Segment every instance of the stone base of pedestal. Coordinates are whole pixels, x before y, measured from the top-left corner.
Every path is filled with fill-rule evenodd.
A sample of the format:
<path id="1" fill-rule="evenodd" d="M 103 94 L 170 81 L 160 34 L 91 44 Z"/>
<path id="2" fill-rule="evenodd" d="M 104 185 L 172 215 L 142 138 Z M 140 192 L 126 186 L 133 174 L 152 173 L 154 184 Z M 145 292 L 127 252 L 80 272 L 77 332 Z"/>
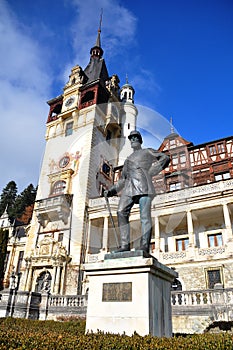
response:
<path id="1" fill-rule="evenodd" d="M 0 317 L 28 318 L 33 319 L 39 319 L 39 311 L 41 300 L 41 294 L 39 293 L 24 291 L 20 291 L 13 289 L 7 289 L 2 291 L 1 290 L 0 313 Z"/>
<path id="2" fill-rule="evenodd" d="M 87 264 L 83 265 L 89 282 L 89 289 L 87 313 L 86 324 L 86 332 L 96 332 L 100 331 L 118 334 L 124 334 L 131 335 L 135 332 L 143 336 L 149 334 L 162 337 L 163 336 L 170 337 L 172 334 L 171 309 L 171 283 L 177 276 L 176 272 L 163 265 L 150 255 L 141 251 L 106 254 L 103 262 Z"/>

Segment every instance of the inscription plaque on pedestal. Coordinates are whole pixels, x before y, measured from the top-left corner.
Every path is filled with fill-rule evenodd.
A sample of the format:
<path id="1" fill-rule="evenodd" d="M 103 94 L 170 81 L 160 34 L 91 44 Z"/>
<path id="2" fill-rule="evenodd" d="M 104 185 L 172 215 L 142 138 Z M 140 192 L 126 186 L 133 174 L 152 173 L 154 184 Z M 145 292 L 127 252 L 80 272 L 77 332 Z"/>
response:
<path id="1" fill-rule="evenodd" d="M 103 283 L 102 296 L 102 301 L 105 302 L 127 302 L 132 301 L 132 282 L 124 282 L 120 283 Z"/>

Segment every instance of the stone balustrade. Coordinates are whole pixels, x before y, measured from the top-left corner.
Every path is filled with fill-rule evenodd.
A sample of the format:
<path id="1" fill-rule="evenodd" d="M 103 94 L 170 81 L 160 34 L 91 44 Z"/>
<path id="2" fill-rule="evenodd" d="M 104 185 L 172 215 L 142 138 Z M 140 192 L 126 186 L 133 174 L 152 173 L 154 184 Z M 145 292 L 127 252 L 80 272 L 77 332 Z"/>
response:
<path id="1" fill-rule="evenodd" d="M 54 295 L 56 296 L 50 295 L 49 298 L 48 306 L 51 307 L 65 307 L 63 308 L 70 307 L 82 307 L 87 306 L 87 296 L 85 295 Z"/>
<path id="2" fill-rule="evenodd" d="M 186 200 L 189 198 L 201 197 L 205 197 L 209 194 L 220 193 L 225 191 L 232 190 L 233 186 L 233 178 L 228 180 L 220 181 L 204 185 L 199 186 L 195 186 L 179 190 L 180 191 L 173 191 L 160 194 L 156 195 L 152 203 L 155 208 L 157 208 L 163 205 L 168 202 L 174 202 Z M 104 207 L 105 203 L 105 199 L 102 197 L 89 200 L 89 208 L 100 208 Z M 119 200 L 118 196 L 109 198 L 111 206 L 117 205 Z"/>
<path id="3" fill-rule="evenodd" d="M 233 186 L 233 179 L 229 179 L 229 180 L 215 182 L 208 184 L 199 186 L 195 186 L 179 190 L 180 191 L 169 192 L 161 194 L 158 194 L 154 199 L 152 204 L 157 208 L 158 206 L 163 205 L 167 202 L 182 201 L 188 199 L 188 198 L 203 197 L 205 198 L 208 194 L 212 194 L 220 192 L 224 192 L 230 190 L 232 190 Z"/>
<path id="4" fill-rule="evenodd" d="M 184 306 L 194 306 L 219 305 L 233 305 L 233 288 L 221 289 L 223 288 L 219 289 L 204 290 L 190 291 L 173 291 L 171 297 L 172 306 L 177 306 L 175 307 Z"/>

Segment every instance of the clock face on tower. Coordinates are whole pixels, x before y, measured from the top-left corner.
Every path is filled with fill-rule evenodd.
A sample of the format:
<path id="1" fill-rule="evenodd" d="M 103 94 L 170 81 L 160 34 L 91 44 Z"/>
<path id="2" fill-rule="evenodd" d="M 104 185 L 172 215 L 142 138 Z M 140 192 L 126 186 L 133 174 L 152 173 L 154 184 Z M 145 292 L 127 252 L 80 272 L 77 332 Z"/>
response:
<path id="1" fill-rule="evenodd" d="M 68 97 L 65 101 L 65 105 L 66 107 L 70 107 L 74 102 L 75 100 L 74 96 L 72 96 Z"/>
<path id="2" fill-rule="evenodd" d="M 70 161 L 70 160 L 69 156 L 64 156 L 64 157 L 60 159 L 59 163 L 59 167 L 62 168 L 66 167 L 69 163 Z"/>

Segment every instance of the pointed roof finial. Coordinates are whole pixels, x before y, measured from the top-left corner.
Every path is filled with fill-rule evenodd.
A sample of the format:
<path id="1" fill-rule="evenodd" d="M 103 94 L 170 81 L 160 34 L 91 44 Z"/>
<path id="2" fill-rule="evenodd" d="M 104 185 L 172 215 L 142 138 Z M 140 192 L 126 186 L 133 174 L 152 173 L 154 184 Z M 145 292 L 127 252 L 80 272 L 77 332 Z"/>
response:
<path id="1" fill-rule="evenodd" d="M 174 132 L 173 120 L 171 116 L 170 118 L 170 126 L 171 130 L 170 128 L 171 132 L 171 133 L 175 133 Z"/>
<path id="2" fill-rule="evenodd" d="M 103 8 L 101 8 L 100 18 L 99 29 L 100 33 L 101 32 L 102 20 L 103 12 Z"/>
<path id="3" fill-rule="evenodd" d="M 126 84 L 128 84 L 128 76 L 126 72 Z"/>
<path id="4" fill-rule="evenodd" d="M 102 22 L 103 10 L 101 7 L 100 20 L 99 25 L 97 38 L 95 46 L 100 47 L 101 47 L 100 37 Z"/>

